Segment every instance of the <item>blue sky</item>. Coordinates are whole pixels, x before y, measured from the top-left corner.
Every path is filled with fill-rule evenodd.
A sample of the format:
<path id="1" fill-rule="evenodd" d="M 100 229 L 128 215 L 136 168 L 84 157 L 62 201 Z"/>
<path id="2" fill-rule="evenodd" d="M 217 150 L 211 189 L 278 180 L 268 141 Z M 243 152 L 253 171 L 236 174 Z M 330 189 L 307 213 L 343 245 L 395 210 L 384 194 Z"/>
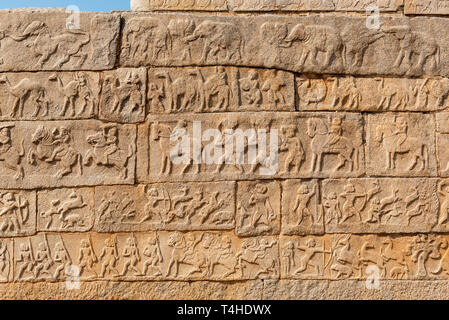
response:
<path id="1" fill-rule="evenodd" d="M 65 8 L 70 5 L 77 5 L 81 11 L 108 12 L 115 10 L 130 10 L 130 0 L 0 0 L 0 9 L 16 8 L 33 7 L 63 7 Z"/>

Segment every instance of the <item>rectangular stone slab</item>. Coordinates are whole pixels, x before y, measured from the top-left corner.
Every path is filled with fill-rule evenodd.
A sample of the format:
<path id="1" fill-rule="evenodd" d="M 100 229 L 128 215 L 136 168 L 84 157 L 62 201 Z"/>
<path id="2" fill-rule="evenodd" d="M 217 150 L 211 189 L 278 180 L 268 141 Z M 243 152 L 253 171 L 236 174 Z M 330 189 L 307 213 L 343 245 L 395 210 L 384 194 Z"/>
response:
<path id="1" fill-rule="evenodd" d="M 148 66 L 171 66 L 219 65 L 274 68 L 287 71 L 335 74 L 409 76 L 434 75 L 446 76 L 449 74 L 448 43 L 447 35 L 440 30 L 446 30 L 449 25 L 448 19 L 413 17 L 382 17 L 381 28 L 374 28 L 366 18 L 354 16 L 343 16 L 327 14 L 292 17 L 268 15 L 260 15 L 248 17 L 238 16 L 204 16 L 188 14 L 122 14 L 124 23 L 120 64 L 127 67 Z M 153 37 L 141 36 L 151 33 Z M 172 49 L 183 47 L 182 51 Z"/>
<path id="2" fill-rule="evenodd" d="M 418 111 L 425 112 L 442 110 L 448 107 L 449 80 L 445 78 L 428 78 L 420 79 L 398 78 L 386 78 L 382 77 L 374 78 L 327 76 L 319 76 L 313 77 L 302 75 L 296 75 L 296 104 L 299 110 L 316 111 L 320 110 L 327 111 L 363 111 L 374 112 L 397 111 Z"/>
<path id="3" fill-rule="evenodd" d="M 373 1 L 369 5 L 362 2 L 350 2 L 339 0 L 308 1 L 294 0 L 268 0 L 264 1 L 256 0 L 228 0 L 228 3 L 232 11 L 253 11 L 257 12 L 262 11 L 289 11 L 293 12 L 314 11 L 360 11 L 364 12 L 370 8 L 370 6 L 375 6 L 382 12 L 396 11 L 403 4 L 403 0 L 383 1 Z"/>
<path id="4" fill-rule="evenodd" d="M 78 188 L 74 189 L 58 189 L 38 191 L 38 231 L 65 232 L 84 232 L 92 230 L 95 215 L 94 204 L 94 188 Z"/>
<path id="5" fill-rule="evenodd" d="M 373 176 L 399 176 L 404 177 L 437 176 L 437 171 L 435 145 L 435 119 L 433 114 L 415 113 L 385 113 L 381 114 L 370 114 L 366 117 L 367 123 L 367 174 Z"/>
<path id="6" fill-rule="evenodd" d="M 181 0 L 183 1 L 175 0 L 131 0 L 131 10 L 134 11 L 227 11 L 227 0 Z"/>
<path id="7" fill-rule="evenodd" d="M 75 263 L 80 281 L 121 281 L 170 280 L 184 281 L 189 280 L 220 280 L 279 279 L 279 263 L 278 240 L 273 237 L 258 237 L 243 240 L 228 232 L 192 232 L 188 233 L 160 231 L 161 232 L 104 234 L 92 233 L 48 234 L 42 233 L 32 237 L 20 238 L 14 241 L 14 279 L 19 282 L 66 281 L 65 266 L 69 263 Z M 47 268 L 41 268 L 51 259 L 54 263 Z M 35 260 L 36 264 L 29 264 Z"/>
<path id="8" fill-rule="evenodd" d="M 237 187 L 237 199 L 236 234 L 241 237 L 248 236 L 271 235 L 279 234 L 280 230 L 281 200 L 281 193 L 280 184 L 276 181 L 254 181 L 248 182 L 238 182 Z"/>
<path id="9" fill-rule="evenodd" d="M 344 280 L 351 279 L 364 280 L 376 277 L 380 280 L 424 280 L 433 281 L 448 279 L 446 271 L 449 267 L 447 243 L 448 239 L 446 235 L 427 234 L 421 234 L 406 236 L 365 235 L 335 234 L 335 235 L 296 237 L 282 237 L 280 241 L 281 271 L 281 279 L 315 279 Z"/>
<path id="10" fill-rule="evenodd" d="M 0 187 L 28 189 L 41 188 L 49 188 L 65 186 L 70 187 L 90 185 L 117 184 L 134 184 L 136 127 L 132 125 L 109 124 L 94 120 L 77 120 L 75 121 L 53 121 L 49 122 L 31 121 L 3 122 L 0 126 L 8 147 L 0 156 Z"/>
<path id="11" fill-rule="evenodd" d="M 95 201 L 96 215 L 95 230 L 101 232 L 118 231 L 116 232 L 131 231 L 170 230 L 186 231 L 191 230 L 229 230 L 235 227 L 235 182 L 217 182 L 215 183 L 168 183 L 133 186 L 121 186 L 99 187 L 95 188 Z"/>
<path id="12" fill-rule="evenodd" d="M 362 146 L 363 126 L 361 115 L 354 113 L 344 113 L 337 115 L 329 113 L 272 113 L 259 112 L 255 113 L 202 114 L 183 116 L 181 121 L 177 115 L 165 115 L 151 116 L 146 124 L 139 126 L 139 136 L 138 179 L 146 182 L 183 181 L 247 180 L 282 178 L 306 178 L 359 176 L 364 173 L 364 150 Z M 170 141 L 171 132 L 183 133 L 178 139 L 184 139 L 186 148 L 175 140 Z M 204 133 L 216 134 L 215 147 L 212 139 L 207 137 Z M 335 133 L 331 134 L 328 128 L 333 123 Z M 177 162 L 171 160 L 170 151 L 174 153 Z M 264 137 L 267 145 L 265 153 L 262 142 Z M 244 141 L 240 144 L 240 149 L 236 149 L 237 141 Z M 276 167 L 275 150 L 277 150 L 278 162 Z M 231 150 L 231 141 L 234 141 L 234 151 Z M 193 134 L 194 124 L 198 133 Z M 177 157 L 183 154 L 186 158 Z M 226 153 L 226 143 L 229 147 Z M 210 150 L 217 150 L 216 154 Z"/>
<path id="13" fill-rule="evenodd" d="M 0 237 L 11 237 L 28 235 L 32 235 L 37 232 L 36 223 L 36 191 L 12 190 L 0 190 Z"/>
<path id="14" fill-rule="evenodd" d="M 404 10 L 405 14 L 433 15 L 445 15 L 449 14 L 449 6 L 447 2 L 448 1 L 440 0 L 405 0 L 405 6 Z"/>
<path id="15" fill-rule="evenodd" d="M 437 224 L 439 207 L 437 192 L 437 179 L 429 178 L 383 178 L 379 179 L 373 178 L 367 179 L 349 179 L 325 180 L 322 184 L 322 197 L 321 202 L 323 206 L 327 233 L 408 233 L 431 232 Z"/>
<path id="16" fill-rule="evenodd" d="M 85 119 L 97 116 L 100 90 L 100 74 L 92 72 L 22 72 L 20 73 L 4 73 L 0 75 L 0 113 L 4 120 L 52 120 L 75 119 Z"/>
<path id="17" fill-rule="evenodd" d="M 142 68 L 135 69 L 129 68 L 122 68 L 112 71 L 107 71 L 103 73 L 103 80 L 99 116 L 100 119 L 116 122 L 125 123 L 131 123 L 142 122 L 145 120 L 146 112 L 146 69 Z"/>
<path id="18" fill-rule="evenodd" d="M 120 27 L 119 17 L 111 14 L 89 13 L 80 13 L 79 18 L 79 27 L 77 23 L 78 18 L 77 14 L 63 9 L 20 9 L 16 10 L 0 10 L 0 71 L 81 70 L 97 70 L 110 69 L 114 66 L 117 49 L 117 44 Z"/>
<path id="19" fill-rule="evenodd" d="M 282 221 L 281 226 L 283 235 L 301 235 L 324 234 L 324 225 L 323 212 L 321 207 L 319 207 L 320 190 L 320 186 L 317 180 L 308 180 L 290 179 L 282 182 Z"/>
<path id="20" fill-rule="evenodd" d="M 150 68 L 148 78 L 148 96 L 151 114 L 170 113 L 185 113 L 189 112 L 202 113 L 208 113 L 230 111 L 236 112 L 253 111 L 295 111 L 294 77 L 292 73 L 275 70 L 254 69 L 246 68 L 211 67 L 195 68 Z M 179 51 L 185 50 L 180 47 Z"/>

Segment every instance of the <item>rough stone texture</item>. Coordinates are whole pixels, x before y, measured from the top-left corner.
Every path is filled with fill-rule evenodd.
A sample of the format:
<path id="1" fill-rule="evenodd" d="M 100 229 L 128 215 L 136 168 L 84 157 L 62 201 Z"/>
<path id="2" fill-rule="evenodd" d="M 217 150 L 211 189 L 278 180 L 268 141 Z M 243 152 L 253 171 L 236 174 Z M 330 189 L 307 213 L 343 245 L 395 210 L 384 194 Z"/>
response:
<path id="1" fill-rule="evenodd" d="M 78 299 L 447 299 L 449 272 L 449 97 L 448 20 L 429 16 L 447 13 L 443 2 L 404 1 L 386 1 L 333 1 L 148 0 L 131 2 L 134 13 L 81 13 L 79 29 L 73 29 L 77 16 L 62 9 L 0 10 L 0 298 Z M 368 28 L 379 8 L 380 29 Z"/>
<path id="2" fill-rule="evenodd" d="M 28 71 L 51 70 L 100 70 L 109 69 L 114 66 L 117 51 L 117 39 L 119 35 L 120 22 L 119 17 L 110 14 L 88 13 L 82 13 L 79 18 L 79 26 L 73 23 L 70 12 L 63 9 L 35 9 L 31 11 L 20 9 L 16 10 L 0 10 L 0 71 Z"/>

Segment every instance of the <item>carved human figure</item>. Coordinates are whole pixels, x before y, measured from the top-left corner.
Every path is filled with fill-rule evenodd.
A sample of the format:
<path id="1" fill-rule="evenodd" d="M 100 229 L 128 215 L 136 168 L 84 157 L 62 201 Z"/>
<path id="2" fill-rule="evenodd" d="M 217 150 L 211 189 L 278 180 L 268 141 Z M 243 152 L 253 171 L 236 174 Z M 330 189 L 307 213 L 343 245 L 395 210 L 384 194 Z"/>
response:
<path id="1" fill-rule="evenodd" d="M 21 160 L 25 153 L 23 145 L 23 139 L 20 146 L 20 150 L 13 146 L 12 142 L 11 133 L 11 129 L 16 125 L 10 124 L 0 125 L 0 162 L 3 162 L 4 167 L 15 172 L 14 178 L 17 180 L 24 178 L 24 171 L 22 165 L 20 164 Z"/>
<path id="2" fill-rule="evenodd" d="M 83 199 L 82 195 L 77 194 L 74 189 L 69 195 L 67 200 L 64 201 L 60 199 L 51 200 L 49 209 L 40 213 L 41 217 L 49 219 L 46 225 L 46 229 L 48 229 L 52 226 L 53 222 L 54 215 L 58 216 L 60 223 L 60 227 L 64 229 L 67 228 L 71 228 L 76 225 L 81 227 L 85 225 L 84 216 L 83 214 L 75 213 L 72 211 L 83 208 L 87 206 Z"/>
<path id="3" fill-rule="evenodd" d="M 61 273 L 64 272 L 62 271 L 67 272 L 68 268 L 72 265 L 72 260 L 68 252 L 62 239 L 62 237 L 60 237 L 60 241 L 55 244 L 55 248 L 54 251 L 53 260 L 56 266 L 56 268 L 53 275 L 53 279 L 60 279 Z"/>
<path id="4" fill-rule="evenodd" d="M 330 264 L 330 269 L 335 275 L 335 279 L 346 278 L 351 277 L 354 273 L 354 268 L 358 273 L 357 278 L 362 278 L 362 267 L 359 256 L 351 250 L 351 242 L 350 244 L 351 235 L 345 235 L 343 236 L 337 236 L 333 238 L 331 247 L 330 252 L 331 252 L 331 256 L 328 262 L 326 263 L 325 268 Z"/>
<path id="5" fill-rule="evenodd" d="M 119 259 L 116 240 L 115 236 L 114 239 L 107 238 L 104 243 L 104 246 L 100 255 L 99 254 L 99 259 L 102 260 L 102 264 L 100 273 L 100 277 L 103 278 L 107 274 L 115 276 L 119 276 L 119 273 L 116 268 L 116 263 Z"/>
<path id="6" fill-rule="evenodd" d="M 315 260 L 316 255 L 320 253 L 330 253 L 332 252 L 325 250 L 323 243 L 323 247 L 318 247 L 315 239 L 311 238 L 306 240 L 306 245 L 304 246 L 299 245 L 294 247 L 297 249 L 304 252 L 300 260 L 300 264 L 299 269 L 295 270 L 295 274 L 300 274 L 306 271 L 311 266 L 314 270 L 314 275 L 318 276 L 323 275 L 324 269 L 321 269 L 321 263 Z"/>
<path id="7" fill-rule="evenodd" d="M 132 270 L 133 271 L 135 275 L 142 275 L 141 271 L 137 268 L 137 264 L 141 261 L 141 258 L 139 250 L 137 246 L 137 241 L 135 237 L 133 236 L 134 237 L 130 237 L 126 240 L 126 244 L 122 252 L 122 256 L 124 261 L 123 266 L 123 270 L 121 274 L 123 276 L 127 275 L 128 270 Z"/>
<path id="8" fill-rule="evenodd" d="M 439 225 L 445 224 L 448 222 L 449 214 L 449 181 L 445 180 L 443 180 L 439 182 L 438 187 L 438 193 L 440 202 L 440 206 L 438 222 Z"/>
<path id="9" fill-rule="evenodd" d="M 275 218 L 275 213 L 271 204 L 270 198 L 270 194 L 268 192 L 268 187 L 265 185 L 260 183 L 255 185 L 254 189 L 251 193 L 249 200 L 249 204 L 252 209 L 251 214 L 250 226 L 255 229 L 259 228 L 271 230 L 271 223 Z"/>
<path id="10" fill-rule="evenodd" d="M 91 241 L 90 237 L 89 236 L 88 240 L 84 239 L 82 239 L 80 243 L 80 247 L 78 259 L 78 265 L 80 269 L 80 275 L 82 275 L 84 271 L 88 271 L 92 274 L 91 277 L 96 277 L 97 275 L 96 270 L 95 272 L 94 266 L 98 261 L 98 259 L 94 251 Z"/>
<path id="11" fill-rule="evenodd" d="M 174 130 L 169 125 L 161 124 L 156 121 L 151 126 L 151 136 L 152 140 L 159 142 L 160 162 L 160 170 L 159 175 L 169 175 L 172 171 L 172 167 L 170 151 L 173 144 L 171 141 L 172 134 Z M 176 133 L 182 136 L 182 132 L 180 131 Z M 184 133 L 187 134 L 187 132 Z"/>
<path id="12" fill-rule="evenodd" d="M 29 216 L 29 203 L 27 199 L 18 194 L 15 194 L 11 192 L 8 192 L 4 194 L 0 194 L 0 217 L 3 217 L 4 219 L 0 225 L 0 231 L 5 232 L 10 231 L 14 231 L 20 233 L 24 228 L 28 220 Z"/>
<path id="13" fill-rule="evenodd" d="M 10 273 L 11 271 L 10 258 L 10 254 L 7 245 L 4 241 L 0 241 L 0 279 L 9 280 Z"/>
<path id="14" fill-rule="evenodd" d="M 280 146 L 278 151 L 286 153 L 286 157 L 284 161 L 284 167 L 281 173 L 284 174 L 290 173 L 294 174 L 298 174 L 302 164 L 305 159 L 305 152 L 303 146 L 299 137 L 297 133 L 297 128 L 294 124 L 289 126 L 280 128 L 282 133 Z"/>
<path id="15" fill-rule="evenodd" d="M 18 258 L 16 260 L 16 265 L 18 261 L 19 263 L 20 261 L 20 267 L 18 267 L 17 278 L 18 279 L 20 280 L 24 274 L 25 271 L 30 274 L 31 274 L 34 279 L 38 276 L 37 275 L 35 268 L 36 263 L 32 249 L 30 240 L 28 238 L 28 243 L 21 243 L 19 246 L 18 254 Z"/>
<path id="16" fill-rule="evenodd" d="M 145 245 L 143 249 L 143 254 L 146 258 L 143 264 L 143 269 L 142 273 L 144 276 L 147 275 L 148 271 L 152 271 L 152 276 L 161 276 L 162 274 L 161 265 L 163 261 L 163 256 L 160 248 L 160 244 L 158 235 L 153 236 L 149 236 Z"/>
<path id="17" fill-rule="evenodd" d="M 282 77 L 281 73 L 274 71 L 269 70 L 265 72 L 267 76 L 265 81 L 261 89 L 267 93 L 267 102 L 276 109 L 280 105 L 285 105 L 286 102 L 285 97 L 282 92 L 282 90 L 287 84 Z"/>
<path id="18" fill-rule="evenodd" d="M 166 109 L 162 99 L 166 97 L 164 90 L 164 85 L 162 84 L 158 86 L 156 83 L 151 83 L 150 82 L 149 87 L 148 97 L 150 101 L 150 109 L 153 111 L 160 112 L 160 111 L 168 113 L 170 111 Z"/>
<path id="19" fill-rule="evenodd" d="M 139 75 L 130 71 L 127 74 L 124 80 L 121 80 L 111 75 L 106 77 L 105 82 L 105 95 L 110 97 L 112 99 L 110 112 L 120 114 L 125 111 L 128 115 L 137 112 L 141 112 L 142 110 L 143 97 L 141 91 L 142 81 L 139 76 Z"/>
<path id="20" fill-rule="evenodd" d="M 150 187 L 146 192 L 147 201 L 144 207 L 144 216 L 140 222 L 142 223 L 148 220 L 152 220 L 156 216 L 158 216 L 160 222 L 166 221 L 161 212 L 162 208 L 159 207 L 159 203 L 166 201 L 170 201 L 168 195 L 163 190 L 159 191 L 156 187 Z M 164 213 L 167 214 L 170 208 L 165 208 Z"/>
<path id="21" fill-rule="evenodd" d="M 36 262 L 35 270 L 36 272 L 36 277 L 38 277 L 44 274 L 45 274 L 51 278 L 53 277 L 53 275 L 50 270 L 50 269 L 54 262 L 49 251 L 49 248 L 45 242 L 40 242 L 38 245 L 38 249 L 36 252 L 35 260 Z"/>
<path id="22" fill-rule="evenodd" d="M 282 251 L 281 254 L 281 258 L 283 262 L 282 265 L 284 266 L 284 270 L 286 275 L 291 275 L 293 270 L 291 269 L 296 266 L 295 257 L 295 246 L 293 242 L 292 241 L 288 241 L 284 246 Z"/>
<path id="23" fill-rule="evenodd" d="M 315 184 L 313 190 L 309 190 L 309 187 L 305 184 L 303 184 L 298 187 L 295 201 L 291 209 L 290 217 L 297 217 L 297 220 L 295 221 L 295 225 L 299 226 L 302 222 L 305 217 L 310 217 L 312 225 L 318 222 L 315 218 L 313 213 L 309 210 L 308 206 L 312 197 L 316 194 L 317 188 Z"/>
<path id="24" fill-rule="evenodd" d="M 262 102 L 262 93 L 259 87 L 259 83 L 258 74 L 256 70 L 250 70 L 247 77 L 240 79 L 239 78 L 240 88 L 242 92 L 242 96 L 246 101 L 244 103 L 256 108 L 259 107 Z"/>

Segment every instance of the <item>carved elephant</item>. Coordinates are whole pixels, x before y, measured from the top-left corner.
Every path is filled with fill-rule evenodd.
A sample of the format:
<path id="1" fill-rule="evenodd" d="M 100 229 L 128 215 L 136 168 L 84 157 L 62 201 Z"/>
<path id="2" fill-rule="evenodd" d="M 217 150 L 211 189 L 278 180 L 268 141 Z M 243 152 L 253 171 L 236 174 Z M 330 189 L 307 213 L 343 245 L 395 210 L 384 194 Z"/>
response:
<path id="1" fill-rule="evenodd" d="M 332 29 L 331 27 L 323 25 L 311 25 L 305 26 L 302 24 L 297 24 L 290 32 L 285 40 L 287 44 L 291 45 L 294 42 L 301 42 L 303 45 L 302 53 L 298 64 L 301 69 L 310 55 L 313 65 L 318 66 L 324 69 L 330 66 L 333 58 L 338 59 L 338 60 L 342 66 L 342 55 L 343 43 L 339 33 Z M 325 57 L 320 64 L 317 60 L 317 54 L 322 51 L 325 55 Z"/>
<path id="2" fill-rule="evenodd" d="M 220 53 L 224 55 L 223 61 L 228 62 L 235 60 L 240 61 L 243 56 L 244 41 L 239 28 L 231 23 L 228 23 L 206 20 L 197 25 L 192 35 L 188 37 L 188 41 L 194 41 L 198 39 L 203 39 L 204 43 L 201 59 L 202 64 L 212 59 L 215 63 L 219 58 Z"/>
<path id="3" fill-rule="evenodd" d="M 128 49 L 127 52 L 129 58 L 137 58 L 146 63 L 150 57 L 152 62 L 162 58 L 167 58 L 169 55 L 169 51 L 171 48 L 171 38 L 168 29 L 159 19 L 153 18 L 133 18 L 127 23 L 124 38 L 124 47 Z M 151 57 L 148 56 L 151 51 Z"/>

